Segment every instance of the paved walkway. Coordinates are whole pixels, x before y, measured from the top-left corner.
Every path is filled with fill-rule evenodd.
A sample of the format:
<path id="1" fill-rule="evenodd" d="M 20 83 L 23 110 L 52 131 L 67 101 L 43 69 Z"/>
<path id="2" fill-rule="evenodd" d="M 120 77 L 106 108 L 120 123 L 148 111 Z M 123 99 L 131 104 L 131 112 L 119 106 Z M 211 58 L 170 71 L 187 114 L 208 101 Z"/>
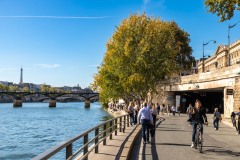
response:
<path id="1" fill-rule="evenodd" d="M 164 117 L 165 119 L 156 129 L 156 133 L 155 137 L 151 139 L 151 144 L 143 144 L 140 135 L 134 145 L 132 154 L 130 159 L 151 160 L 193 160 L 191 159 L 200 160 L 207 159 L 216 160 L 240 160 L 240 135 L 236 135 L 235 129 L 229 126 L 224 123 L 220 123 L 220 127 L 218 131 L 215 131 L 212 124 L 212 115 L 208 115 L 209 126 L 204 126 L 204 139 L 203 154 L 199 153 L 198 150 L 194 149 L 190 147 L 191 143 L 191 139 L 192 129 L 186 121 L 188 116 L 182 114 L 180 117 L 176 116 Z"/>

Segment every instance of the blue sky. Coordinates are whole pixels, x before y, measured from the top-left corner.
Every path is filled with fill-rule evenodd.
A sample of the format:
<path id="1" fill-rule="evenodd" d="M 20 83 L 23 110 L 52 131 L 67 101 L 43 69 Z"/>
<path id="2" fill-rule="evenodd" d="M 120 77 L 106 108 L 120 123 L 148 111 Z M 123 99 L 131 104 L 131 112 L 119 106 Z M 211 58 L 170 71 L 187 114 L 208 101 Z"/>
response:
<path id="1" fill-rule="evenodd" d="M 210 43 L 205 47 L 205 54 L 212 55 L 220 44 L 227 44 L 227 33 L 228 23 L 233 24 L 240 20 L 239 12 L 229 21 L 222 23 L 218 22 L 219 18 L 215 15 L 208 13 L 203 4 L 203 0 L 0 0 L 0 81 L 10 81 L 15 83 L 19 83 L 20 77 L 20 67 L 23 66 L 24 72 L 23 81 L 39 84 L 46 83 L 55 86 L 73 86 L 78 84 L 83 87 L 87 87 L 93 80 L 93 76 L 97 71 L 97 66 L 101 65 L 106 48 L 106 43 L 110 38 L 118 25 L 131 14 L 145 12 L 149 16 L 159 17 L 164 20 L 169 21 L 175 20 L 179 26 L 190 34 L 191 42 L 190 44 L 193 49 L 193 56 L 199 59 L 202 55 L 202 43 L 214 39 L 218 42 L 216 44 Z M 231 42 L 235 41 L 239 38 L 240 22 L 237 26 L 231 29 Z"/>

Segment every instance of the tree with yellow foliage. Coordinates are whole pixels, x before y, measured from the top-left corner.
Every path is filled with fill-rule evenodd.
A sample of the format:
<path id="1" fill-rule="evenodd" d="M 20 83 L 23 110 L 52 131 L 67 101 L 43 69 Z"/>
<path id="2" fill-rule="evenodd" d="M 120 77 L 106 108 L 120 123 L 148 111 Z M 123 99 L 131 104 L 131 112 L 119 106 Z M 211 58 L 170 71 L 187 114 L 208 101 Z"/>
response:
<path id="1" fill-rule="evenodd" d="M 100 96 L 100 100 L 106 104 L 109 100 L 116 100 L 120 98 L 127 99 L 144 99 L 149 91 L 154 91 L 157 84 L 167 75 L 179 72 L 179 70 L 190 69 L 193 60 L 191 47 L 189 45 L 190 40 L 189 38 L 189 34 L 181 29 L 174 21 L 170 22 L 163 21 L 157 18 L 149 17 L 145 14 L 139 15 L 135 14 L 124 20 L 119 26 L 118 26 L 111 39 L 107 43 L 107 50 L 104 57 L 102 65 L 98 68 L 98 72 L 95 76 L 93 86 L 93 88 L 98 89 Z"/>

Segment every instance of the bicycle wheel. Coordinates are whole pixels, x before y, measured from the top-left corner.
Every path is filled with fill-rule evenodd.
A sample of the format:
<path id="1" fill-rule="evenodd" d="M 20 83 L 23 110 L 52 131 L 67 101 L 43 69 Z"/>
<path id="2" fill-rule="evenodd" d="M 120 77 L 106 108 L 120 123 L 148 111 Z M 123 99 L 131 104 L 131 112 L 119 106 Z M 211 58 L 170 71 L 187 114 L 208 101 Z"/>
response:
<path id="1" fill-rule="evenodd" d="M 198 132 L 197 144 L 198 150 L 201 154 L 202 152 L 202 147 L 203 143 L 202 138 L 202 133 L 200 132 Z"/>

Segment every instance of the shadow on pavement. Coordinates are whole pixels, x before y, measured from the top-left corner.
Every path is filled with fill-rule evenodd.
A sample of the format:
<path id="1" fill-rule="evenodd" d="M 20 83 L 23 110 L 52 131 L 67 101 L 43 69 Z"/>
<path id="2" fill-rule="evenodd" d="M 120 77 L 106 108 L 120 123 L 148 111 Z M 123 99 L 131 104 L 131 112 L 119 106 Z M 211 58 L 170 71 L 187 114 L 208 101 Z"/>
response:
<path id="1" fill-rule="evenodd" d="M 229 156 L 239 157 L 240 156 L 240 152 L 235 152 L 230 150 L 220 149 L 206 149 L 205 152 L 214 153 L 216 153 L 218 155 L 224 155 L 228 156 L 231 155 Z"/>
<path id="2" fill-rule="evenodd" d="M 175 129 L 157 129 L 160 131 L 169 131 L 167 132 L 171 131 L 176 132 L 176 131 L 183 132 L 192 132 L 190 131 L 183 130 Z"/>
<path id="3" fill-rule="evenodd" d="M 156 147 L 155 138 L 155 134 L 154 136 L 151 140 L 151 147 L 152 159 L 154 160 L 157 159 L 155 160 L 159 159 Z"/>
<path id="4" fill-rule="evenodd" d="M 169 143 L 155 143 L 155 145 L 164 145 L 177 146 L 191 146 L 188 144 L 183 144 Z"/>
<path id="5" fill-rule="evenodd" d="M 153 160 L 157 159 L 155 160 L 159 159 L 156 148 L 155 138 L 155 134 L 154 137 L 151 138 L 151 152 L 152 158 Z M 144 144 L 142 150 L 142 160 L 146 160 L 146 144 Z M 160 117 L 156 124 L 155 129 L 161 124 L 161 122 L 165 121 L 165 119 L 161 117 Z"/>

